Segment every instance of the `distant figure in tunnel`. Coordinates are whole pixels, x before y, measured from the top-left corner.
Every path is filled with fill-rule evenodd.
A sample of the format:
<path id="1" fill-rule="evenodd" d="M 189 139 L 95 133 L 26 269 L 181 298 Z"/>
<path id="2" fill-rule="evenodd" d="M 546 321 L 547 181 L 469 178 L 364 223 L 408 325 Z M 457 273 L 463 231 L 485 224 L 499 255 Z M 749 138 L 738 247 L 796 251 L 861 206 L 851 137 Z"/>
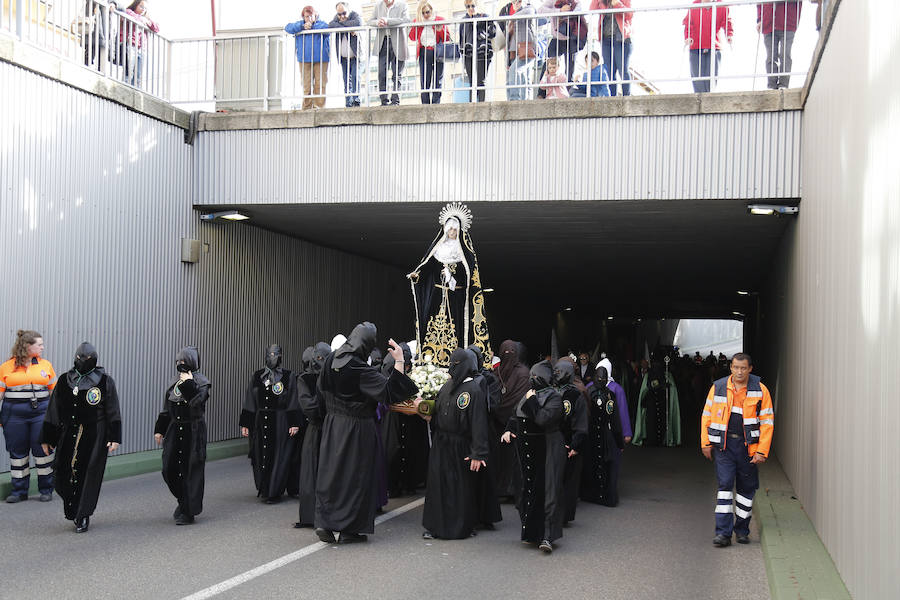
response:
<path id="1" fill-rule="evenodd" d="M 669 356 L 662 360 L 652 359 L 647 373 L 643 378 L 638 401 L 633 444 L 640 446 L 679 446 L 681 442 L 681 424 L 678 391 L 675 381 L 668 368 Z"/>
<path id="2" fill-rule="evenodd" d="M 718 485 L 714 545 L 718 547 L 730 546 L 733 532 L 739 544 L 749 544 L 749 526 L 754 495 L 759 486 L 757 465 L 767 461 L 774 430 L 774 413 L 770 393 L 758 376 L 752 375 L 752 358 L 746 353 L 736 353 L 731 360 L 731 376 L 718 379 L 709 390 L 702 416 L 701 429 L 701 451 L 706 458 L 714 461 Z"/>

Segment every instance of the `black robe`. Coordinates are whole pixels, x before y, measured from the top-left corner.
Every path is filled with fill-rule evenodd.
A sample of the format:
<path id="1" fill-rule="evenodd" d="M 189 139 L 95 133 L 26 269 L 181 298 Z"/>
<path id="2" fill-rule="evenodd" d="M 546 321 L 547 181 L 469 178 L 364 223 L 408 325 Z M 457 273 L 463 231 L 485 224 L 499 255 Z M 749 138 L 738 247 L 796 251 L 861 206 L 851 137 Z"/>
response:
<path id="1" fill-rule="evenodd" d="M 104 373 L 95 387 L 83 386 L 75 396 L 66 376 L 60 377 L 51 395 L 42 430 L 42 442 L 55 448 L 54 464 L 55 488 L 62 500 L 65 517 L 70 520 L 92 516 L 97 504 L 108 455 L 107 442 L 121 442 L 121 418 L 116 387 L 113 379 Z"/>
<path id="2" fill-rule="evenodd" d="M 565 513 L 564 522 L 568 523 L 575 518 L 583 467 L 583 454 L 585 450 L 588 436 L 588 413 L 584 394 L 574 386 L 569 386 L 561 390 L 565 415 L 561 425 L 566 446 L 578 453 L 574 457 L 567 458 L 564 476 Z"/>
<path id="3" fill-rule="evenodd" d="M 520 363 L 514 366 L 504 380 L 502 373 L 498 372 L 497 377 L 501 385 L 501 399 L 492 413 L 492 423 L 495 429 L 495 437 L 498 441 L 500 436 L 506 430 L 509 419 L 513 417 L 518 403 L 529 389 L 529 368 Z M 514 444 L 506 444 L 498 443 L 493 471 L 495 480 L 495 489 L 498 497 L 510 497 L 517 500 L 521 490 L 520 466 Z"/>
<path id="4" fill-rule="evenodd" d="M 486 400 L 486 418 L 488 425 L 488 455 L 485 466 L 475 473 L 475 494 L 478 506 L 478 525 L 490 525 L 502 521 L 502 514 L 496 488 L 494 471 L 497 467 L 495 463 L 496 459 L 499 454 L 499 438 L 503 431 L 497 431 L 490 414 L 499 403 L 502 395 L 499 381 L 493 372 L 483 369 L 475 378 L 482 389 Z"/>
<path id="5" fill-rule="evenodd" d="M 305 372 L 297 379 L 298 393 L 298 403 L 301 411 L 306 420 L 306 425 L 302 440 L 299 481 L 299 523 L 304 526 L 313 526 L 315 521 L 316 499 L 316 479 L 318 468 L 322 424 L 324 417 L 324 403 L 316 388 L 317 374 L 310 372 Z"/>
<path id="6" fill-rule="evenodd" d="M 615 396 L 607 387 L 594 385 L 591 389 L 588 407 L 588 442 L 585 447 L 580 496 L 585 501 L 608 506 L 617 506 L 618 496 L 615 465 L 624 446 L 619 412 Z"/>
<path id="7" fill-rule="evenodd" d="M 162 477 L 177 500 L 183 514 L 190 517 L 201 514 L 205 481 L 205 466 L 207 451 L 207 427 L 205 417 L 205 409 L 211 385 L 204 376 L 200 381 L 196 372 L 195 378 L 174 383 L 166 390 L 164 406 L 156 421 L 154 432 L 163 434 Z"/>
<path id="8" fill-rule="evenodd" d="M 476 379 L 468 378 L 456 386 L 451 379 L 441 389 L 436 400 L 431 424 L 433 435 L 433 445 L 430 454 L 423 520 L 424 527 L 436 537 L 446 539 L 460 539 L 469 537 L 479 519 L 480 508 L 476 492 L 476 478 L 479 473 L 472 472 L 466 458 L 488 461 L 489 449 L 489 430 L 486 400 L 481 382 Z"/>
<path id="9" fill-rule="evenodd" d="M 514 417 L 510 421 L 508 429 L 517 436 L 515 440 L 522 472 L 522 490 L 518 505 L 522 525 L 521 540 L 532 543 L 539 543 L 544 540 L 552 542 L 562 537 L 564 513 L 563 482 L 567 454 L 564 437 L 559 428 L 564 416 L 563 398 L 553 388 L 544 388 L 531 397 L 521 401 Z"/>
<path id="10" fill-rule="evenodd" d="M 265 499 L 279 498 L 288 488 L 288 483 L 292 476 L 295 482 L 298 476 L 292 474 L 295 465 L 299 436 L 289 436 L 288 428 L 301 426 L 301 417 L 297 397 L 297 384 L 291 370 L 281 369 L 281 380 L 276 382 L 270 381 L 268 386 L 263 379 L 264 369 L 260 369 L 252 375 L 247 389 L 239 424 L 250 430 L 250 455 L 257 495 Z"/>
<path id="11" fill-rule="evenodd" d="M 336 355 L 332 354 L 326 360 L 318 381 L 318 389 L 322 392 L 326 403 L 316 484 L 316 504 L 315 527 L 353 534 L 374 532 L 377 490 L 375 466 L 377 443 L 374 418 L 378 403 L 389 403 L 402 400 L 417 393 L 417 387 L 408 376 L 394 369 L 387 376 L 354 355 L 347 364 L 336 370 L 331 367 Z"/>

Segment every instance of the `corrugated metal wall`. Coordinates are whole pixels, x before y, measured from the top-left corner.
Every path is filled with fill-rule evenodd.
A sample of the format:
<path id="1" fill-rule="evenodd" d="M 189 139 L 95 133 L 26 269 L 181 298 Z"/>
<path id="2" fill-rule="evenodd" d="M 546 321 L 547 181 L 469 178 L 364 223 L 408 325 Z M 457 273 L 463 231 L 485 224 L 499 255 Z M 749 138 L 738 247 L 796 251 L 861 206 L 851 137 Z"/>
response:
<path id="1" fill-rule="evenodd" d="M 800 111 L 682 116 L 358 126 L 199 133 L 198 204 L 382 202 L 386 199 L 400 202 L 489 201 L 640 199 L 792 198 L 800 197 Z M 307 178 L 307 173 L 334 173 L 331 177 Z"/>
<path id="2" fill-rule="evenodd" d="M 0 61 L 0 89 L 16 91 L 0 95 L 0 255 L 4 256 L 0 303 L 0 351 L 7 352 L 18 328 L 36 329 L 45 336 L 46 356 L 60 373 L 69 368 L 76 345 L 86 339 L 97 345 L 102 363 L 117 380 L 124 416 L 124 453 L 153 448 L 152 428 L 167 381 L 173 376 L 174 354 L 182 344 L 199 344 L 204 368 L 215 385 L 209 406 L 210 440 L 235 438 L 241 395 L 251 372 L 260 365 L 265 347 L 274 340 L 286 346 L 288 367 L 299 365 L 302 348 L 368 318 L 378 323 L 384 335 L 410 336 L 412 321 L 402 273 L 369 261 L 240 224 L 201 224 L 191 206 L 193 148 L 183 143 L 183 131 Z M 180 238 L 200 239 L 209 245 L 197 265 L 180 262 Z M 0 471 L 9 470 L 5 446 L 0 447 Z"/>
<path id="3" fill-rule="evenodd" d="M 896 350 L 900 332 L 900 175 L 897 146 L 900 135 L 900 38 L 896 26 L 898 14 L 896 4 L 842 3 L 804 111 L 802 148 L 803 194 L 800 216 L 779 253 L 781 268 L 772 281 L 769 305 L 773 317 L 771 335 L 781 341 L 776 397 L 776 453 L 854 599 L 900 598 L 900 517 L 896 508 L 900 495 L 897 461 L 900 454 L 900 407 L 897 396 L 900 380 Z"/>

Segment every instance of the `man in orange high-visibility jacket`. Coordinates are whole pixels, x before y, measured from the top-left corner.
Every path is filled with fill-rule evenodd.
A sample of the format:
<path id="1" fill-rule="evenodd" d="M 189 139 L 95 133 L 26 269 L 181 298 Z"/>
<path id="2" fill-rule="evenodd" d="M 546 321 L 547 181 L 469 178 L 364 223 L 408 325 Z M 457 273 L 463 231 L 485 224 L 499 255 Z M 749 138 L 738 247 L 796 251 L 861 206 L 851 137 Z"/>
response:
<path id="1" fill-rule="evenodd" d="M 701 451 L 707 459 L 714 460 L 718 485 L 716 510 L 716 534 L 712 543 L 719 548 L 729 546 L 734 532 L 738 543 L 749 544 L 749 527 L 753 498 L 759 486 L 757 465 L 765 462 L 769 454 L 774 428 L 774 413 L 770 393 L 758 376 L 752 375 L 752 360 L 748 354 L 738 353 L 733 356 L 731 363 L 731 376 L 717 380 L 710 389 L 702 415 L 701 428 Z"/>

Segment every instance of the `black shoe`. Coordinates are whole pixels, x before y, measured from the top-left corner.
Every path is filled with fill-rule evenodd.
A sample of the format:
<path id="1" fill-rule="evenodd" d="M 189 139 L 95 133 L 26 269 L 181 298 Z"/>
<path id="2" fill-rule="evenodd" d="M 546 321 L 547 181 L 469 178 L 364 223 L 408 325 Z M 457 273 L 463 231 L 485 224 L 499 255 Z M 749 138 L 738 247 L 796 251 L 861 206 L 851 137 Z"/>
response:
<path id="1" fill-rule="evenodd" d="M 53 497 L 51 493 L 42 494 L 44 493 L 40 494 L 39 500 L 42 502 L 47 502 L 52 501 Z"/>
<path id="2" fill-rule="evenodd" d="M 548 554 L 552 553 L 553 547 L 551 543 L 547 540 L 542 540 L 538 548 L 543 552 Z"/>
<path id="3" fill-rule="evenodd" d="M 719 534 L 714 537 L 713 542 L 714 546 L 719 547 L 727 547 L 731 545 L 731 537 L 727 537 L 723 535 Z"/>
<path id="4" fill-rule="evenodd" d="M 298 521 L 293 524 L 293 528 L 299 529 L 304 528 L 308 528 L 312 527 L 312 525 L 307 523 L 303 523 Z"/>
<path id="5" fill-rule="evenodd" d="M 489 531 L 494 531 L 496 528 L 494 524 L 492 523 L 484 523 L 481 525 L 481 529 Z"/>
<path id="6" fill-rule="evenodd" d="M 316 528 L 315 532 L 320 541 L 327 543 L 335 543 L 335 538 L 332 532 L 328 530 L 321 528 Z"/>
<path id="7" fill-rule="evenodd" d="M 281 498 L 279 497 L 272 497 L 262 500 L 266 504 L 276 504 L 281 502 Z"/>
<path id="8" fill-rule="evenodd" d="M 750 542 L 749 535 L 745 534 L 736 534 L 736 539 L 737 543 L 742 544 L 749 544 Z"/>
<path id="9" fill-rule="evenodd" d="M 180 517 L 183 513 L 183 511 L 181 505 L 179 504 L 173 513 L 173 518 L 176 519 Z"/>
<path id="10" fill-rule="evenodd" d="M 185 515 L 187 514 L 181 513 L 175 520 L 175 524 L 180 526 L 183 525 L 188 525 L 194 523 L 195 520 L 193 516 Z"/>
<path id="11" fill-rule="evenodd" d="M 422 538 L 426 540 L 431 540 L 435 539 L 435 537 L 431 532 L 426 530 L 422 534 Z"/>
<path id="12" fill-rule="evenodd" d="M 363 534 L 353 533 L 348 533 L 342 532 L 339 537 L 338 542 L 340 544 L 348 544 L 366 542 L 367 540 L 367 536 Z"/>
<path id="13" fill-rule="evenodd" d="M 82 533 L 87 531 L 89 527 L 89 517 L 86 516 L 75 520 L 75 533 Z"/>
<path id="14" fill-rule="evenodd" d="M 6 498 L 5 502 L 12 504 L 21 502 L 26 501 L 28 497 L 24 495 L 11 494 Z"/>

